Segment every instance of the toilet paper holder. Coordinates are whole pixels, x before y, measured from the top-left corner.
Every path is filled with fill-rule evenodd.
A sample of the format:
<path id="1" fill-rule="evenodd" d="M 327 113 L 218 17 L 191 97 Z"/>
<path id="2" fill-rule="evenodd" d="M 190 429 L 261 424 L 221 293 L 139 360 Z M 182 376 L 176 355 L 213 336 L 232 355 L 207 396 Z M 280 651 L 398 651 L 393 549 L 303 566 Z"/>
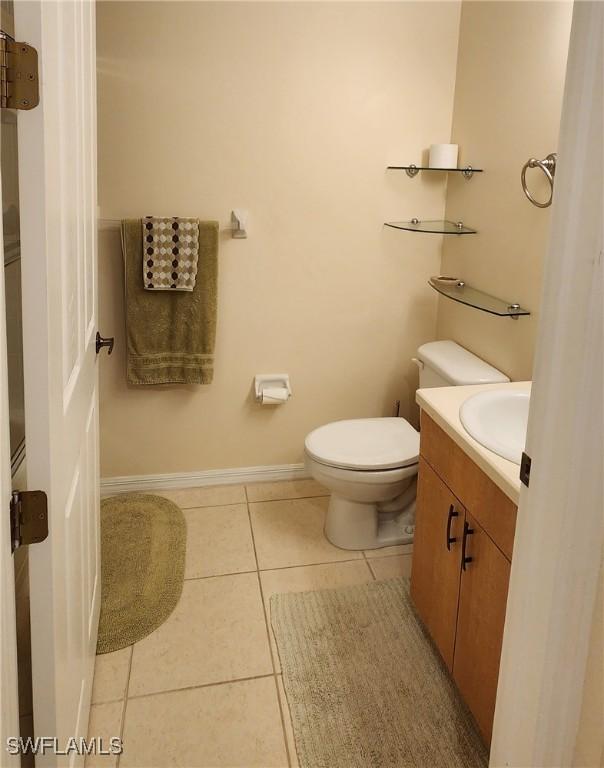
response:
<path id="1" fill-rule="evenodd" d="M 288 374 L 259 374 L 255 376 L 254 383 L 255 399 L 262 404 L 279 404 L 287 401 L 291 397 L 292 393 L 289 376 Z"/>

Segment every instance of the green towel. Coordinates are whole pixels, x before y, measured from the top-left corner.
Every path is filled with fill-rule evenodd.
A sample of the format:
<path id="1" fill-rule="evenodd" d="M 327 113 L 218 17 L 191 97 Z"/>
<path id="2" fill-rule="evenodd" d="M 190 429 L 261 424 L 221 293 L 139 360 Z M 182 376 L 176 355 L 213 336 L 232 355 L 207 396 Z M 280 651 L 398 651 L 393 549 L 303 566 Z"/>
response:
<path id="1" fill-rule="evenodd" d="M 172 383 L 209 384 L 213 377 L 213 359 L 216 327 L 217 281 L 218 222 L 208 221 L 199 223 L 199 254 L 196 284 L 192 292 L 149 291 L 144 289 L 142 278 L 142 220 L 123 220 L 121 230 L 125 272 L 125 304 L 127 343 L 127 381 L 131 384 L 168 384 Z"/>

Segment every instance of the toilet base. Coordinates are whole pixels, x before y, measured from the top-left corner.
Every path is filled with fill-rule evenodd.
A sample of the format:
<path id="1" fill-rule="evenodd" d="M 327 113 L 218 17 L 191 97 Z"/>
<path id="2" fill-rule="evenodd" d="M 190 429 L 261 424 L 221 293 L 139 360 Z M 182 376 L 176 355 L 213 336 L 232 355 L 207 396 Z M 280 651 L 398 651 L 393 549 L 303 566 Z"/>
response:
<path id="1" fill-rule="evenodd" d="M 413 541 L 415 524 L 415 500 L 411 501 L 408 505 L 395 511 L 391 509 L 392 503 L 387 504 L 355 502 L 332 494 L 326 518 L 325 535 L 331 543 L 338 547 L 349 550 L 377 549 L 383 547 L 410 543 Z"/>

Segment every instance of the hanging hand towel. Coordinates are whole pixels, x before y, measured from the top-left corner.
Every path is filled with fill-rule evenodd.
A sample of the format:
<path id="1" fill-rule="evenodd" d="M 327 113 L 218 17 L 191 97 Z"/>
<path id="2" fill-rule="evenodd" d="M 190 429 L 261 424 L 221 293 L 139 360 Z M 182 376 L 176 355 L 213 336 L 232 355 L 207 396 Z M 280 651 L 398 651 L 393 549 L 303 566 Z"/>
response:
<path id="1" fill-rule="evenodd" d="M 163 290 L 192 291 L 195 286 L 198 264 L 199 220 L 194 218 L 166 217 L 157 217 L 147 216 L 142 222 L 143 254 L 143 283 L 146 290 Z"/>
<path id="2" fill-rule="evenodd" d="M 140 278 L 143 259 L 143 224 L 138 220 L 123 220 L 121 230 L 125 272 L 125 306 L 127 341 L 127 381 L 131 384 L 162 384 L 179 383 L 210 384 L 213 376 L 213 359 L 216 323 L 217 285 L 218 221 L 199 222 L 199 254 L 196 284 L 192 292 L 166 291 L 153 292 L 145 289 Z"/>

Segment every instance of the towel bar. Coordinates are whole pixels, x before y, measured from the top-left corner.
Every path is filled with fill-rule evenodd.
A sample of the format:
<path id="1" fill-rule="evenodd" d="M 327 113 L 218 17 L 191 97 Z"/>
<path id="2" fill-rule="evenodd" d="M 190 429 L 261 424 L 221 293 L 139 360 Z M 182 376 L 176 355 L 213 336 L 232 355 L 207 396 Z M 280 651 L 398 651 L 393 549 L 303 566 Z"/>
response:
<path id="1" fill-rule="evenodd" d="M 97 219 L 98 231 L 112 231 L 119 230 L 121 225 L 121 219 L 99 218 Z M 232 232 L 233 230 L 232 226 L 227 226 L 223 227 L 221 226 L 219 231 L 228 232 Z"/>

